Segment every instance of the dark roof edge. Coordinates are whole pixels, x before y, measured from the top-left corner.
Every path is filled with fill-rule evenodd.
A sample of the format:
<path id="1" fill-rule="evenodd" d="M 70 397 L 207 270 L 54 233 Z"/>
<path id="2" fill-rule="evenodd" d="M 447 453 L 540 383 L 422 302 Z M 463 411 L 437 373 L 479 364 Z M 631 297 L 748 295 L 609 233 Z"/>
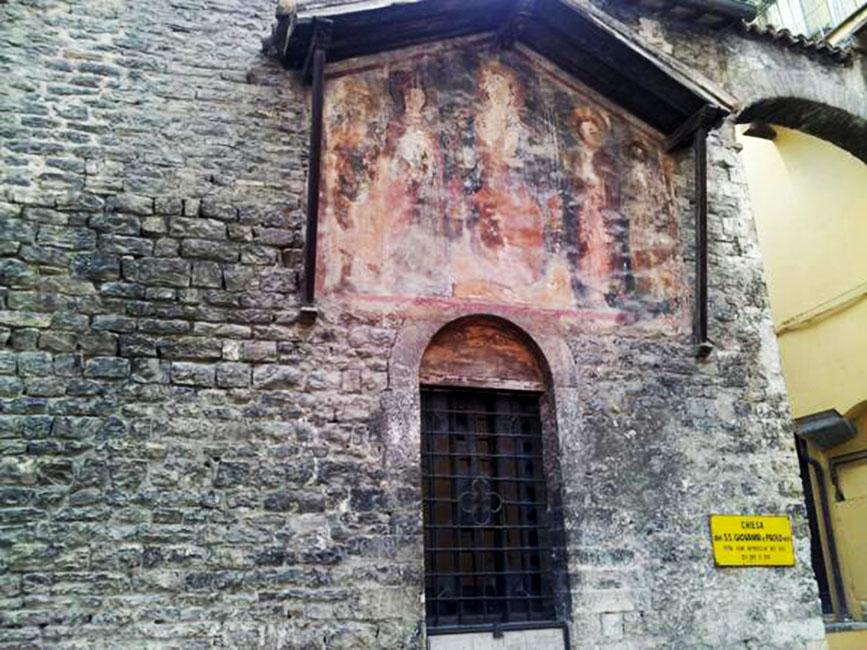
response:
<path id="1" fill-rule="evenodd" d="M 822 39 L 814 39 L 794 34 L 787 29 L 779 29 L 771 25 L 761 26 L 754 23 L 743 22 L 740 29 L 748 35 L 770 41 L 780 46 L 812 54 L 820 55 L 840 64 L 848 64 L 852 59 L 855 53 L 851 47 L 833 45 Z"/>
<path id="2" fill-rule="evenodd" d="M 518 10 L 519 29 L 514 37 L 663 134 L 671 135 L 703 107 L 709 106 L 721 114 L 733 112 L 738 101 L 723 89 L 666 53 L 634 38 L 629 29 L 592 4 L 578 0 L 485 0 L 486 13 L 472 12 L 472 5 L 453 0 L 440 5 L 432 0 L 357 0 L 319 10 L 280 14 L 270 37 L 263 40 L 263 49 L 290 69 L 303 69 L 317 22 L 323 20 L 333 27 L 334 37 L 329 48 L 329 62 L 376 52 L 489 31 L 499 33 L 510 26 L 513 12 L 504 9 L 534 7 L 544 17 L 553 16 L 562 23 L 568 17 L 581 25 L 569 42 L 563 40 L 569 32 L 558 33 L 545 19 L 530 23 Z M 631 94 L 617 90 L 627 81 L 637 83 L 636 91 Z M 411 28 L 388 32 L 386 22 L 392 20 Z M 545 40 L 544 30 L 552 30 L 551 47 Z M 419 28 L 426 10 L 432 19 Z M 713 0 L 739 6 L 735 0 Z M 575 52 L 586 52 L 588 56 L 576 58 Z M 504 10 L 491 13 L 495 7 Z"/>
<path id="3" fill-rule="evenodd" d="M 679 4 L 689 7 L 699 12 L 711 13 L 721 17 L 730 18 L 733 22 L 744 21 L 748 22 L 754 20 L 757 14 L 755 6 L 749 3 L 738 0 L 678 0 Z"/>
<path id="4" fill-rule="evenodd" d="M 850 419 L 840 415 L 835 409 L 831 409 L 795 419 L 796 432 L 799 437 L 823 449 L 827 449 L 851 440 L 858 433 L 854 424 Z"/>

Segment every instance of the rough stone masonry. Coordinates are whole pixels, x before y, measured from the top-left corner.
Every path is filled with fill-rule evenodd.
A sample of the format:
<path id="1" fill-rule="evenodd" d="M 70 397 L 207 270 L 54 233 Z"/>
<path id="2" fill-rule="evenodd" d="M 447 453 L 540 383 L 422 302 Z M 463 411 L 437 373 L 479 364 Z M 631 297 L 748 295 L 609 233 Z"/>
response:
<path id="1" fill-rule="evenodd" d="M 0 648 L 419 648 L 424 638 L 420 493 L 414 448 L 395 445 L 418 412 L 404 358 L 418 334 L 468 312 L 458 301 L 445 309 L 366 309 L 330 296 L 313 326 L 299 322 L 309 89 L 260 52 L 259 39 L 274 21 L 272 0 L 153 0 L 149 2 L 13 0 L 0 5 L 0 344 Z M 575 648 L 820 648 L 823 634 L 791 429 L 743 172 L 730 120 L 710 140 L 711 335 L 718 348 L 706 363 L 696 363 L 686 327 L 574 326 L 565 337 L 543 327 L 541 335 L 576 371 L 556 397 L 568 420 L 558 434 Z M 736 30 L 717 32 L 600 4 L 641 39 L 708 77 L 746 104 L 767 97 L 799 96 L 863 116 L 864 66 L 858 57 L 841 64 Z M 710 512 L 789 513 L 795 522 L 797 561 L 795 568 L 717 571 L 710 556 L 706 517 Z M 690 155 L 671 158 L 681 294 L 687 305 L 692 248 Z M 520 316 L 529 330 L 542 319 Z"/>

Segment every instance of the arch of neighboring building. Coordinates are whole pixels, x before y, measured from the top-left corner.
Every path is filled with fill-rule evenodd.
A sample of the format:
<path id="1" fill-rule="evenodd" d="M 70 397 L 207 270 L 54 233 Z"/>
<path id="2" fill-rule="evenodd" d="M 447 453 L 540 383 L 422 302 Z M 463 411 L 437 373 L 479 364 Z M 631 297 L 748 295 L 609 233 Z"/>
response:
<path id="1" fill-rule="evenodd" d="M 807 445 L 804 441 L 799 442 L 799 453 L 802 463 L 801 469 L 811 531 L 812 562 L 820 587 L 824 612 L 844 619 L 859 610 L 854 588 L 855 574 L 867 575 L 867 562 L 854 561 L 849 549 L 852 539 L 860 534 L 859 529 L 843 517 L 835 496 L 834 459 L 842 455 L 865 450 L 863 432 L 859 438 L 828 448 Z M 780 76 L 783 82 L 763 86 L 764 96 L 754 95 L 735 118 L 737 123 L 762 123 L 784 127 L 818 138 L 847 152 L 863 162 L 867 162 L 867 103 L 850 88 L 829 85 L 827 80 Z M 794 169 L 802 171 L 815 165 L 818 173 L 824 161 L 803 157 L 795 161 Z M 796 220 L 792 214 L 785 214 L 777 221 L 792 233 L 805 226 Z M 834 389 L 836 404 L 844 403 L 852 396 L 839 388 L 848 384 L 844 382 Z M 754 179 L 770 195 L 769 176 Z M 808 217 L 828 221 L 827 213 L 813 211 Z M 785 335 L 798 327 L 790 324 L 785 328 L 778 328 L 778 335 Z M 800 396 L 812 394 L 799 384 L 794 389 Z M 860 411 L 860 407 L 854 407 L 847 411 L 851 420 Z M 823 312 L 806 315 L 814 319 Z M 838 312 L 826 306 L 828 314 Z M 796 356 L 790 347 L 790 360 Z M 841 368 L 834 366 L 833 372 L 841 372 Z M 791 172 L 794 167 L 787 165 L 786 170 Z M 804 317 L 799 324 L 810 322 Z M 759 84 L 764 75 L 758 73 Z"/>
<path id="2" fill-rule="evenodd" d="M 864 419 L 867 424 L 867 399 L 865 399 L 860 402 L 850 407 L 846 413 L 846 417 L 853 421 Z"/>
<path id="3" fill-rule="evenodd" d="M 774 96 L 758 99 L 747 105 L 737 116 L 736 121 L 740 123 L 760 122 L 774 124 L 801 131 L 827 141 L 843 149 L 863 161 L 867 163 L 867 118 L 864 114 L 867 110 L 863 98 L 853 106 L 847 92 L 834 90 L 839 99 L 843 100 L 845 108 L 818 100 L 796 95 Z"/>

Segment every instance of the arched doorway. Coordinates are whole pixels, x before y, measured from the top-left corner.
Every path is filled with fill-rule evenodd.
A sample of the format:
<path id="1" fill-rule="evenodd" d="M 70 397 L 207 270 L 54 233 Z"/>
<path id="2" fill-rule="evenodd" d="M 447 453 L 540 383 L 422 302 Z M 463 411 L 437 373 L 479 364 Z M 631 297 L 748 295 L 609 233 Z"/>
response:
<path id="1" fill-rule="evenodd" d="M 530 337 L 506 320 L 488 316 L 473 316 L 452 321 L 433 336 L 420 363 L 421 444 L 426 620 L 432 648 L 451 647 L 457 632 L 493 637 L 502 634 L 523 635 L 540 647 L 562 648 L 569 608 L 562 539 L 556 434 L 552 429 L 550 375 L 544 357 Z M 437 641 L 442 633 L 450 633 L 446 640 Z"/>

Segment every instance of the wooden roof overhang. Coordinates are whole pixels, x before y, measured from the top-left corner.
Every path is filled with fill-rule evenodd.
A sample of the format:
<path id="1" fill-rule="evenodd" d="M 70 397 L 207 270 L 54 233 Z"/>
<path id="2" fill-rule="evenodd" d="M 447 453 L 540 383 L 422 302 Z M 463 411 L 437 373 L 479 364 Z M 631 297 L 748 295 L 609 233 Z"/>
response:
<path id="1" fill-rule="evenodd" d="M 293 0 L 281 0 L 277 24 L 263 46 L 279 57 L 286 68 L 302 70 L 302 77 L 313 84 L 312 96 L 303 305 L 300 320 L 309 324 L 316 320 L 315 279 L 325 73 L 327 63 L 479 33 L 495 33 L 500 44 L 506 48 L 518 41 L 534 50 L 589 87 L 633 114 L 665 137 L 668 150 L 692 144 L 695 160 L 696 269 L 693 326 L 697 357 L 704 358 L 714 349 L 708 337 L 707 228 L 707 188 L 706 139 L 708 130 L 715 128 L 731 107 L 721 95 L 694 81 L 688 72 L 644 48 L 606 22 L 590 8 L 579 7 L 568 0 L 362 0 L 296 13 Z M 692 0 L 708 7 L 729 0 Z"/>
<path id="2" fill-rule="evenodd" d="M 670 137 L 696 123 L 696 114 L 717 119 L 725 113 L 718 98 L 690 79 L 688 74 L 677 71 L 591 13 L 565 0 L 365 0 L 280 15 L 270 43 L 286 68 L 303 70 L 308 77 L 312 47 L 322 31 L 329 32 L 325 59 L 330 62 L 457 37 L 487 32 L 494 32 L 505 46 L 518 41 L 534 50 L 577 79 L 628 111 L 664 135 Z"/>

